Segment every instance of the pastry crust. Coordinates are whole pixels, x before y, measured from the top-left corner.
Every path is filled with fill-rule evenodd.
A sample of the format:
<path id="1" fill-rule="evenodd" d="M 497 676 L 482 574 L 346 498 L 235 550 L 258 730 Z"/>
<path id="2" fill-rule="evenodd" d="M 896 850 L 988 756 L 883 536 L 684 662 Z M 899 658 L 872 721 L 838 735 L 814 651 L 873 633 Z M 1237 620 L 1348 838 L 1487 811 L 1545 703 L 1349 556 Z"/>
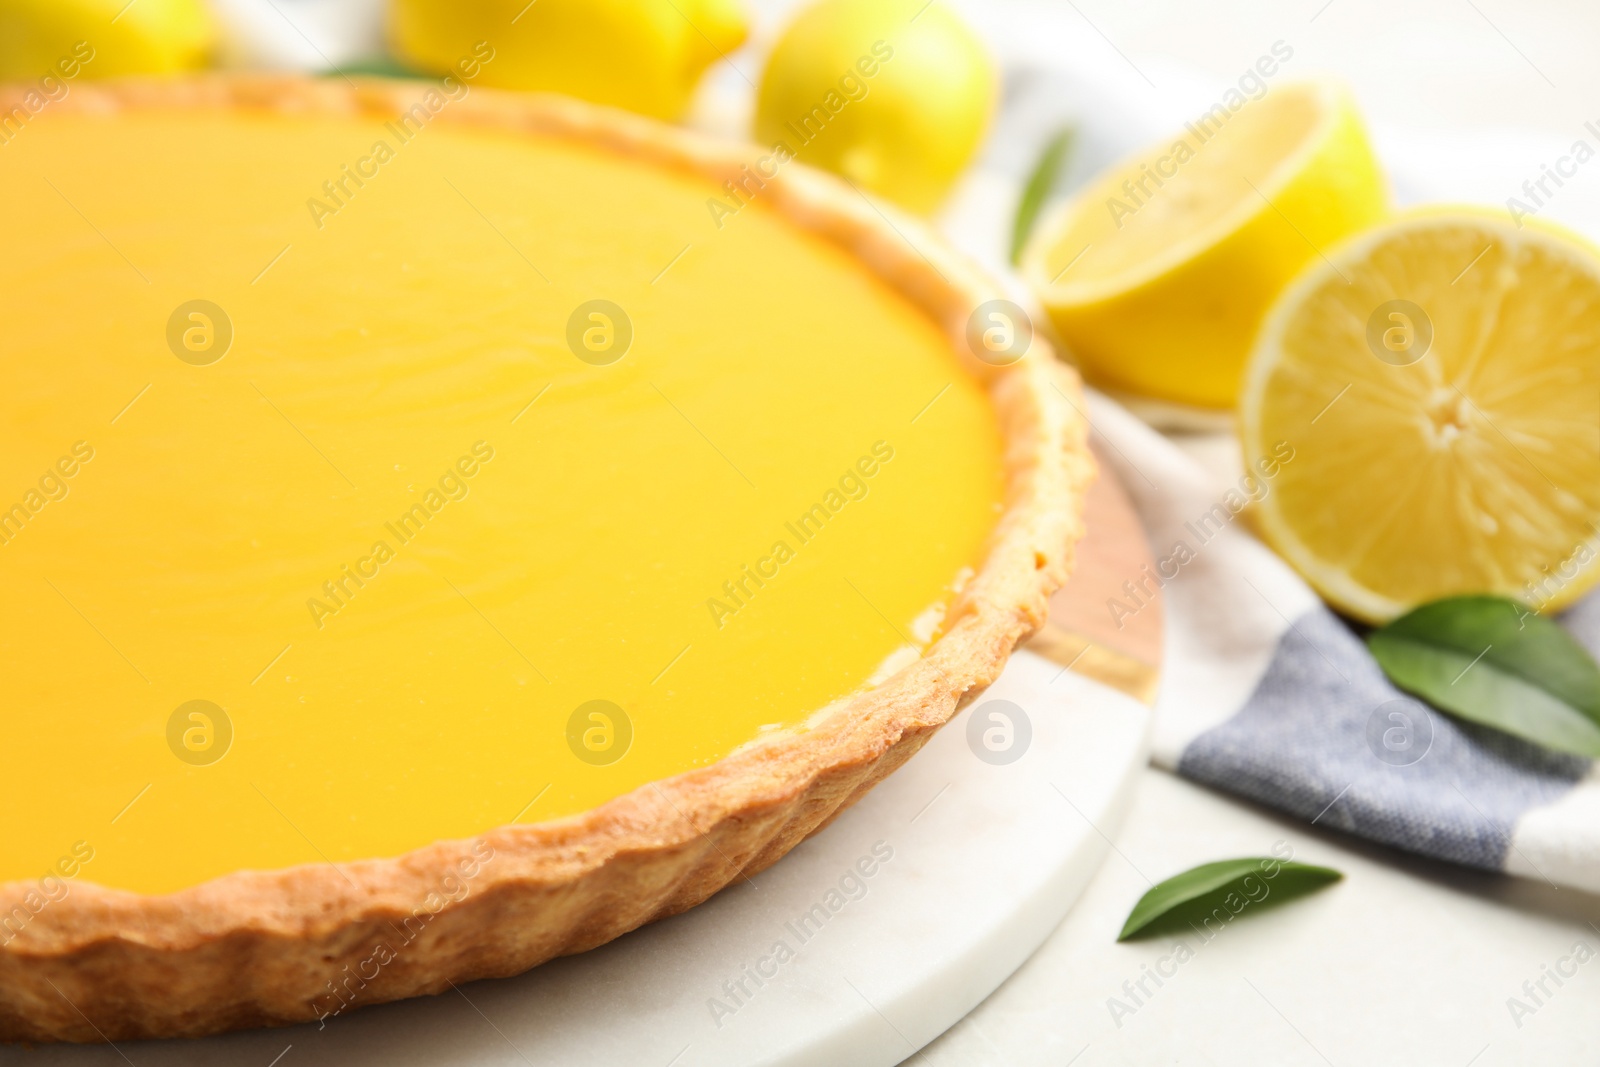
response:
<path id="1" fill-rule="evenodd" d="M 236 873 L 169 895 L 149 896 L 81 883 L 37 913 L 0 951 L 0 1040 L 95 1041 L 199 1035 L 238 1028 L 298 1023 L 370 1004 L 447 990 L 452 983 L 517 974 L 554 957 L 585 951 L 651 921 L 681 912 L 775 862 L 911 757 L 941 726 L 996 679 L 1012 649 L 1045 621 L 1047 596 L 1067 579 L 1082 526 L 1082 499 L 1094 472 L 1078 380 L 1037 336 L 1021 361 L 1001 369 L 980 361 L 966 348 L 966 322 L 978 303 L 1003 295 L 997 286 L 912 220 L 822 173 L 791 163 L 761 191 L 766 208 L 849 251 L 941 325 L 966 366 L 991 394 L 1005 437 L 1006 501 L 986 559 L 949 610 L 944 633 L 916 660 L 876 687 L 817 712 L 804 727 L 767 735 L 710 766 L 646 785 L 580 815 L 536 824 L 500 827 L 471 840 L 438 842 L 396 858 Z M 475 90 L 433 120 L 577 140 L 724 183 L 759 154 L 752 149 L 575 100 Z M 77 85 L 50 109 L 95 112 L 177 107 L 394 116 L 418 97 L 416 84 L 273 76 Z M 0 887 L 4 910 L 36 886 L 17 881 Z M 0 88 L 0 114 L 21 101 L 27 87 Z"/>

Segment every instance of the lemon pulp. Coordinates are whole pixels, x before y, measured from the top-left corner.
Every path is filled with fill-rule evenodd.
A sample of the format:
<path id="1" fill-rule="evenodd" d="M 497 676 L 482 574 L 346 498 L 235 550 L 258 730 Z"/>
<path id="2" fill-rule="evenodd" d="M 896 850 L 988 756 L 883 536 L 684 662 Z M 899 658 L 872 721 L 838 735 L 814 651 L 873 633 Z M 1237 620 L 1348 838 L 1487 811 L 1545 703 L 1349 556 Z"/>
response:
<path id="1" fill-rule="evenodd" d="M 9 440 L 0 458 L 0 607 L 7 749 L 0 882 L 62 870 L 107 886 L 163 893 L 233 871 L 395 855 L 437 840 L 581 812 L 644 783 L 707 764 L 868 684 L 885 661 L 926 645 L 961 573 L 980 561 L 1003 495 L 998 425 L 985 393 L 960 370 L 939 328 L 854 259 L 753 203 L 718 229 L 705 209 L 710 183 L 562 140 L 435 126 L 403 141 L 381 120 L 152 109 L 108 118 L 52 114 L 8 147 L 0 194 L 11 208 L 0 244 L 0 412 Z M 584 346 L 611 344 L 625 315 L 632 341 L 614 362 Z M 573 714 L 597 699 L 621 711 L 603 721 Z M 621 308 L 598 319 L 574 311 L 593 299 Z"/>
<path id="2" fill-rule="evenodd" d="M 1262 317 L 1285 284 L 1321 249 L 1376 221 L 1388 211 L 1386 187 L 1351 101 L 1337 85 L 1312 82 L 1280 85 L 1256 99 L 1216 105 L 1169 138 L 1118 166 L 1062 207 L 1041 229 L 1024 255 L 1023 270 L 1086 374 L 1110 388 L 1185 405 L 1216 409 L 1233 407 L 1245 361 Z"/>
<path id="3" fill-rule="evenodd" d="M 1426 213 L 1352 240 L 1297 281 L 1264 326 L 1241 403 L 1245 452 L 1252 461 L 1284 442 L 1295 451 L 1261 508 L 1262 528 L 1274 545 L 1334 603 L 1356 616 L 1380 622 L 1424 601 L 1459 593 L 1497 592 L 1548 609 L 1568 603 L 1595 582 L 1600 498 L 1600 260 L 1572 238 L 1477 213 Z"/>
<path id="4" fill-rule="evenodd" d="M 1310 94 L 1292 91 L 1271 92 L 1222 124 L 1190 123 L 1183 136 L 1109 172 L 1082 199 L 1082 207 L 1046 250 L 1044 268 L 1069 294 L 1123 287 L 1193 253 L 1192 245 L 1242 211 L 1254 214 L 1262 205 L 1256 190 L 1270 187 L 1275 170 L 1309 138 L 1323 118 Z"/>

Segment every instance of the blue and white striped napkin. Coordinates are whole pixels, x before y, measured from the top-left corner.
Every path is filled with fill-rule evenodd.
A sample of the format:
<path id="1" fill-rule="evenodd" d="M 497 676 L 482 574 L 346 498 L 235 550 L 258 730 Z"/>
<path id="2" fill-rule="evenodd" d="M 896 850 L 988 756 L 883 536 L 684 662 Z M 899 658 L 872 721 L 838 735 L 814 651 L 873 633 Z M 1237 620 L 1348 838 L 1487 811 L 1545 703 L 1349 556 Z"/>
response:
<path id="1" fill-rule="evenodd" d="M 1227 438 L 1162 435 L 1107 398 L 1094 396 L 1089 413 L 1097 433 L 1113 447 L 1101 450 L 1140 512 L 1156 558 L 1170 557 L 1181 540 L 1192 556 L 1162 588 L 1167 627 L 1164 675 L 1156 709 L 1153 761 L 1164 769 L 1323 826 L 1432 858 L 1600 893 L 1600 779 L 1591 760 L 1550 752 L 1505 734 L 1440 714 L 1391 686 L 1353 628 L 1326 608 L 1307 585 L 1249 531 L 1242 518 L 1200 523 L 1237 482 L 1227 469 Z M 1590 651 L 1600 656 L 1599 593 L 1583 600 L 1558 620 Z"/>

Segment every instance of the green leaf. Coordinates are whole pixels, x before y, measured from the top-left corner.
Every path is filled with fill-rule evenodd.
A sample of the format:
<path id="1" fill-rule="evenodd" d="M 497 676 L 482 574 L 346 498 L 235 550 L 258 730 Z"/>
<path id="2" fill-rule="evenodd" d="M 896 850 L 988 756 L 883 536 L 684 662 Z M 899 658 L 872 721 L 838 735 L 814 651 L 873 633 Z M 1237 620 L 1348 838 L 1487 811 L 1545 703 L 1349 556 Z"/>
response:
<path id="1" fill-rule="evenodd" d="M 1368 646 L 1393 684 L 1454 715 L 1519 737 L 1546 748 L 1592 758 L 1600 757 L 1600 668 L 1590 654 L 1559 625 L 1515 601 L 1496 596 L 1476 595 L 1448 598 L 1423 605 L 1368 635 Z"/>
<path id="2" fill-rule="evenodd" d="M 427 77 L 424 73 L 404 65 L 394 58 L 387 56 L 374 56 L 356 61 L 339 68 L 323 72 L 327 76 L 369 76 L 413 79 Z"/>
<path id="3" fill-rule="evenodd" d="M 1014 266 L 1018 264 L 1038 216 L 1058 178 L 1074 136 L 1074 130 L 1069 127 L 1061 130 L 1048 142 L 1026 183 L 1019 201 L 1014 221 L 1010 250 L 1010 263 Z"/>
<path id="4" fill-rule="evenodd" d="M 1343 878 L 1338 870 L 1268 857 L 1230 859 L 1201 865 L 1157 884 L 1138 900 L 1119 935 L 1118 941 L 1196 926 L 1205 920 L 1225 917 L 1226 922 L 1239 914 L 1296 898 Z"/>

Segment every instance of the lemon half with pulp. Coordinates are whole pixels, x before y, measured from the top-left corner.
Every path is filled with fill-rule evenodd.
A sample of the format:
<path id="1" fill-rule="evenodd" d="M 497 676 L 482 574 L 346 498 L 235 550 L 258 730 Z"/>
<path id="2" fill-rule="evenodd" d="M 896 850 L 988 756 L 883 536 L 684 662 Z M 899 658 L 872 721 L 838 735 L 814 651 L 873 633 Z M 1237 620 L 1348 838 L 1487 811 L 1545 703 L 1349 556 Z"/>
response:
<path id="1" fill-rule="evenodd" d="M 1292 449 L 1256 514 L 1261 532 L 1334 606 L 1361 619 L 1380 623 L 1422 602 L 1453 594 L 1495 592 L 1548 611 L 1570 603 L 1600 579 L 1600 258 L 1579 238 L 1550 225 L 1519 227 L 1487 209 L 1423 211 L 1361 234 L 1312 263 L 1270 312 L 1250 360 L 1240 401 L 1241 438 L 1246 461 Z"/>
<path id="2" fill-rule="evenodd" d="M 1250 344 L 1264 313 L 1287 282 L 1324 247 L 1375 222 L 1388 212 L 1387 188 L 1349 95 L 1331 82 L 1288 83 L 1230 110 L 1223 102 L 1186 124 L 1183 131 L 1113 168 L 1057 210 L 1039 231 L 1023 258 L 1023 272 L 1090 379 L 1112 389 L 1203 408 L 1231 407 Z"/>

